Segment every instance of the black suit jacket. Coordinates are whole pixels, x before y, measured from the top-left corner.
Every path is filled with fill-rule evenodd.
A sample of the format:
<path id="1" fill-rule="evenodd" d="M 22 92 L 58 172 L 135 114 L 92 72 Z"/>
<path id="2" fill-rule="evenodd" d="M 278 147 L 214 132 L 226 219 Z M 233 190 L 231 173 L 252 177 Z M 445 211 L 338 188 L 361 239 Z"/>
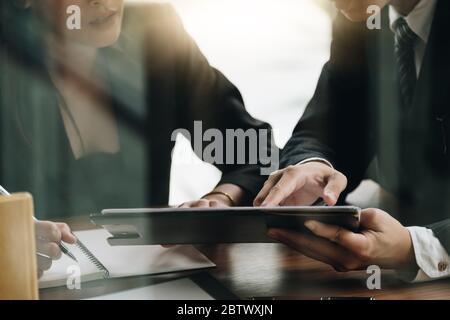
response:
<path id="1" fill-rule="evenodd" d="M 18 25 L 19 15 L 11 16 L 0 32 L 0 65 L 2 69 L 0 99 L 0 181 L 12 191 L 31 191 L 35 197 L 37 212 L 42 219 L 71 214 L 93 212 L 107 206 L 163 206 L 168 204 L 171 159 L 171 152 L 173 148 L 172 133 L 177 129 L 187 129 L 194 141 L 194 121 L 202 121 L 203 131 L 213 128 L 219 129 L 225 138 L 226 129 L 268 129 L 269 137 L 267 144 L 261 145 L 258 155 L 270 150 L 278 152 L 272 141 L 271 128 L 268 124 L 253 118 L 245 109 L 243 100 L 239 91 L 222 73 L 212 67 L 183 27 L 180 19 L 171 6 L 161 4 L 129 5 L 125 10 L 122 35 L 116 45 L 101 50 L 98 68 L 109 82 L 110 87 L 107 93 L 112 102 L 120 124 L 121 141 L 130 140 L 132 145 L 124 143 L 121 154 L 115 159 L 107 156 L 86 161 L 84 165 L 74 159 L 63 127 L 54 87 L 48 77 L 44 60 L 39 54 L 39 44 L 30 36 L 37 31 L 28 25 Z M 246 164 L 239 164 L 235 151 L 233 164 L 214 163 L 223 173 L 220 183 L 230 183 L 238 185 L 247 191 L 249 201 L 257 194 L 266 178 L 260 171 L 263 163 L 249 164 L 248 151 L 246 157 Z M 133 193 L 143 192 L 136 185 L 135 192 L 127 191 L 127 181 L 133 185 L 136 179 L 144 180 L 146 184 L 145 204 L 135 199 Z M 119 169 L 124 162 L 137 179 L 126 177 Z M 78 191 L 74 192 L 68 180 L 78 180 Z M 133 171 L 134 162 L 145 167 L 140 171 Z M 118 185 L 123 185 L 125 194 L 114 190 Z M 84 79 L 79 79 L 83 85 L 96 85 Z M 89 195 L 99 193 L 98 199 L 86 199 Z M 105 178 L 117 175 L 116 182 Z M 225 159 L 229 150 L 223 150 Z M 138 157 L 145 159 L 139 163 Z"/>
<path id="2" fill-rule="evenodd" d="M 387 7 L 382 13 L 382 30 L 368 30 L 364 23 L 353 23 L 340 16 L 335 20 L 330 59 L 324 67 L 315 93 L 282 154 L 282 166 L 292 165 L 311 157 L 322 157 L 332 162 L 336 169 L 344 173 L 349 179 L 348 192 L 355 188 L 365 176 L 369 164 L 374 160 L 379 169 L 378 182 L 398 196 L 402 203 L 396 213 L 405 225 L 426 225 L 437 222 L 431 227 L 450 253 L 450 193 L 450 166 L 449 151 L 445 150 L 450 136 L 449 118 L 450 114 L 450 36 L 450 2 L 445 0 L 439 0 L 437 6 L 432 28 L 418 82 L 412 107 L 408 109 L 402 107 L 400 103 L 395 59 L 393 34 L 390 29 Z"/>

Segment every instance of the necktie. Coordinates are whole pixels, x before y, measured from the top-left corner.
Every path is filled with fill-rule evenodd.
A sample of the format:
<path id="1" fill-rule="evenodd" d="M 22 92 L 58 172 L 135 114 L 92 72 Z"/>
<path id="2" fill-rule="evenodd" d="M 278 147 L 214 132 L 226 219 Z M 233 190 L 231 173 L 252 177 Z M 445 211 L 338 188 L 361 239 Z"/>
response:
<path id="1" fill-rule="evenodd" d="M 409 27 L 404 18 L 400 18 L 394 23 L 395 39 L 395 51 L 398 67 L 398 71 L 401 99 L 403 107 L 407 108 L 411 107 L 417 80 L 415 61 L 415 54 L 414 47 L 418 37 Z"/>

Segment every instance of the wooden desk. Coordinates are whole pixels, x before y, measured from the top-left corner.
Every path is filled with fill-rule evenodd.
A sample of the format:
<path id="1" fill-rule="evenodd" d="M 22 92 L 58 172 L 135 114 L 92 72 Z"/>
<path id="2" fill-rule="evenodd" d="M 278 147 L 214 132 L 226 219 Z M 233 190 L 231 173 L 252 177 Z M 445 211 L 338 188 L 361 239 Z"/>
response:
<path id="1" fill-rule="evenodd" d="M 367 290 L 366 283 L 368 275 L 364 272 L 338 273 L 326 265 L 308 258 L 282 245 L 274 244 L 239 244 L 233 245 L 198 246 L 198 249 L 214 262 L 218 266 L 208 272 L 241 298 L 256 297 L 282 297 L 288 299 L 311 299 L 316 300 L 323 296 L 372 296 L 378 300 L 391 299 L 450 299 L 450 279 L 420 284 L 406 284 L 398 280 L 392 272 L 383 272 L 381 280 L 382 290 Z M 160 276 L 137 277 L 125 279 L 113 279 L 82 283 L 82 290 L 68 290 L 64 287 L 40 290 L 40 299 L 80 299 L 140 287 L 193 273 L 187 272 Z M 87 217 L 66 221 L 72 226 L 73 230 L 80 230 L 92 228 L 88 221 Z"/>

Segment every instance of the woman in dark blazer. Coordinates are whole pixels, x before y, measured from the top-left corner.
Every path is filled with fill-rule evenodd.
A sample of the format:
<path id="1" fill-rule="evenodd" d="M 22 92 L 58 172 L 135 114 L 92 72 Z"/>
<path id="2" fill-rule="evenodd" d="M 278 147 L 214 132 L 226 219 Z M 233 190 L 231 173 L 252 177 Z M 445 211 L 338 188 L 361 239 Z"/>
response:
<path id="1" fill-rule="evenodd" d="M 238 162 L 233 147 L 231 161 L 214 163 L 223 173 L 221 181 L 212 193 L 185 206 L 224 206 L 250 203 L 265 180 L 261 174 L 262 162 L 261 155 L 278 152 L 272 141 L 269 125 L 253 118 L 246 112 L 240 92 L 217 70 L 211 67 L 194 42 L 185 31 L 179 18 L 171 6 L 160 4 L 136 5 L 124 8 L 123 0 L 48 0 L 44 1 L 22 0 L 1 1 L 0 62 L 1 69 L 0 132 L 0 181 L 11 191 L 27 190 L 34 194 L 37 217 L 46 219 L 95 212 L 106 207 L 138 207 L 167 205 L 168 201 L 173 131 L 180 129 L 196 138 L 195 121 L 201 121 L 202 130 L 217 129 L 225 136 L 228 129 L 253 129 L 268 133 L 267 142 L 257 140 L 258 162 Z M 225 147 L 223 159 L 231 159 Z M 202 158 L 202 147 L 195 150 Z M 247 140 L 246 151 L 251 149 Z M 247 153 L 246 160 L 252 157 Z"/>

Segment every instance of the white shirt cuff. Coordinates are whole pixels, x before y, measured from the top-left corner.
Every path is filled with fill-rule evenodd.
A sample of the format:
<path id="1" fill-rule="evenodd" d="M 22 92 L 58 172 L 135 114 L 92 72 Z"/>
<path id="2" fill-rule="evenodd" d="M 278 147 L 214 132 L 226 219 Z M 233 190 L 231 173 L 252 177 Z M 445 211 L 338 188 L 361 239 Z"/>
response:
<path id="1" fill-rule="evenodd" d="M 321 162 L 325 164 L 334 169 L 333 165 L 327 160 L 323 158 L 317 157 L 311 157 L 313 158 L 308 158 L 298 163 L 297 165 L 301 165 L 307 163 L 317 161 L 317 162 Z"/>
<path id="2" fill-rule="evenodd" d="M 411 236 L 415 254 L 416 261 L 420 269 L 416 276 L 412 282 L 421 282 L 433 280 L 441 278 L 450 277 L 450 256 L 442 245 L 437 237 L 435 237 L 432 230 L 424 227 L 407 227 L 408 230 Z"/>

